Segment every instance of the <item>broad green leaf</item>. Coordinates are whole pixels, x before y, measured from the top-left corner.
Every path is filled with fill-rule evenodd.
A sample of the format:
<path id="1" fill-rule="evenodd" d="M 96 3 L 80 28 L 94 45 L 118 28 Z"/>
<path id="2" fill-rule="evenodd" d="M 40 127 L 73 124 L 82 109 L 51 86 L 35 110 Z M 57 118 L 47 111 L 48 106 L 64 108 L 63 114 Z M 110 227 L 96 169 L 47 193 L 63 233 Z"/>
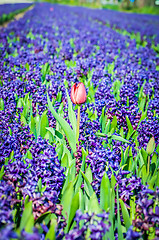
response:
<path id="1" fill-rule="evenodd" d="M 61 160 L 62 155 L 63 157 L 64 149 L 64 144 L 63 143 L 59 143 L 56 148 L 56 151 L 58 155 L 58 159 Z"/>
<path id="2" fill-rule="evenodd" d="M 121 127 L 120 132 L 121 137 L 125 138 L 124 137 L 124 132 L 123 127 Z"/>
<path id="3" fill-rule="evenodd" d="M 57 223 L 55 219 L 52 219 L 51 221 L 51 225 L 45 237 L 45 240 L 55 240 L 56 238 L 56 236 L 55 231 Z"/>
<path id="4" fill-rule="evenodd" d="M 81 172 L 81 171 L 85 171 L 85 162 L 87 154 L 86 153 L 84 149 L 82 147 L 82 163 L 81 170 L 78 175 L 78 179 L 75 187 L 75 194 L 81 186 L 83 179 Z"/>
<path id="5" fill-rule="evenodd" d="M 129 150 L 129 146 L 128 146 L 125 151 L 124 154 L 124 164 L 126 164 L 128 158 Z"/>
<path id="6" fill-rule="evenodd" d="M 61 166 L 65 168 L 66 167 L 67 169 L 68 165 L 68 155 L 65 153 L 64 153 L 61 159 Z"/>
<path id="7" fill-rule="evenodd" d="M 4 110 L 4 102 L 2 98 L 0 98 L 0 111 L 3 110 Z"/>
<path id="8" fill-rule="evenodd" d="M 93 179 L 92 170 L 91 172 L 90 164 L 86 170 L 85 175 L 89 181 L 91 183 Z"/>
<path id="9" fill-rule="evenodd" d="M 130 136 L 133 131 L 134 131 L 131 123 L 128 116 L 126 116 L 126 120 L 128 128 L 130 132 Z"/>
<path id="10" fill-rule="evenodd" d="M 88 212 L 91 213 L 96 213 L 96 214 L 101 212 L 101 210 L 99 206 L 98 200 L 96 195 L 95 192 L 94 192 L 90 198 Z"/>
<path id="11" fill-rule="evenodd" d="M 36 138 L 37 138 L 36 129 L 36 124 L 33 116 L 31 116 L 31 130 L 35 137 Z"/>
<path id="12" fill-rule="evenodd" d="M 145 184 L 147 180 L 147 176 L 148 178 L 147 173 L 146 167 L 147 166 L 143 165 L 141 170 L 142 182 L 145 186 Z"/>
<path id="13" fill-rule="evenodd" d="M 61 133 L 57 130 L 51 127 L 46 127 L 47 130 L 50 131 L 51 135 L 52 134 L 54 140 L 54 137 L 58 137 L 60 139 L 58 140 L 63 139 L 63 137 L 62 133 Z"/>
<path id="14" fill-rule="evenodd" d="M 105 172 L 102 178 L 100 189 L 100 207 L 106 211 L 107 211 L 110 206 L 110 184 L 109 179 L 106 173 L 107 172 Z"/>
<path id="15" fill-rule="evenodd" d="M 66 88 L 67 99 L 68 101 L 68 113 L 69 119 L 71 123 L 73 129 L 76 135 L 76 128 L 77 124 L 75 112 L 73 110 L 73 106 L 67 90 Z"/>
<path id="16" fill-rule="evenodd" d="M 25 64 L 25 67 L 28 72 L 30 69 L 28 62 Z"/>
<path id="17" fill-rule="evenodd" d="M 141 150 L 139 150 L 139 153 L 140 159 L 139 161 L 140 169 L 144 164 L 147 165 L 147 162 L 144 161 L 143 156 L 141 152 Z"/>
<path id="18" fill-rule="evenodd" d="M 105 128 L 104 133 L 106 133 L 107 134 L 110 130 L 111 123 L 109 118 Z"/>
<path id="19" fill-rule="evenodd" d="M 79 190 L 79 208 L 83 213 L 84 211 L 84 207 L 85 205 L 83 193 L 80 187 Z"/>
<path id="20" fill-rule="evenodd" d="M 145 165 L 147 165 L 147 159 L 148 155 L 144 148 L 140 148 L 142 149 L 140 150 L 144 161 Z"/>
<path id="21" fill-rule="evenodd" d="M 65 216 L 66 220 L 69 214 L 72 201 L 74 189 L 73 188 L 73 183 L 71 182 L 69 183 L 68 184 L 62 196 L 61 203 L 63 206 L 63 211 L 62 211 L 64 218 Z"/>
<path id="22" fill-rule="evenodd" d="M 27 223 L 29 220 L 29 219 L 32 215 L 32 202 L 31 201 L 29 202 L 25 205 L 25 208 L 23 212 L 20 224 L 20 229 L 22 232 L 23 228 L 24 230 Z"/>
<path id="23" fill-rule="evenodd" d="M 26 221 L 25 230 L 26 232 L 31 233 L 33 232 L 34 222 L 34 218 L 33 214 L 31 214 L 27 222 Z"/>
<path id="24" fill-rule="evenodd" d="M 76 136 L 75 132 L 74 132 L 66 121 L 61 117 L 60 117 L 54 109 L 51 103 L 48 94 L 47 97 L 49 108 L 55 118 L 59 123 L 63 129 L 65 133 L 71 148 L 73 152 L 76 152 Z"/>
<path id="25" fill-rule="evenodd" d="M 52 211 L 47 211 L 49 212 L 46 212 L 40 215 L 40 216 L 37 220 L 36 218 L 35 224 L 38 223 L 46 222 L 44 221 L 48 218 L 50 222 L 51 212 Z"/>
<path id="26" fill-rule="evenodd" d="M 91 197 L 94 191 L 89 181 L 83 172 L 81 170 L 82 175 L 84 179 L 84 189 L 89 197 Z"/>
<path id="27" fill-rule="evenodd" d="M 157 155 L 154 151 L 152 158 L 151 159 L 151 164 L 154 163 L 157 165 Z"/>
<path id="28" fill-rule="evenodd" d="M 129 227 L 131 226 L 131 222 L 128 211 L 123 201 L 121 200 L 123 199 L 119 199 L 119 200 L 121 207 L 123 217 L 126 229 L 128 232 Z"/>
<path id="29" fill-rule="evenodd" d="M 124 154 L 122 146 L 120 147 L 121 151 L 121 158 L 120 167 L 124 165 Z"/>
<path id="30" fill-rule="evenodd" d="M 154 190 L 154 185 L 157 179 L 157 174 L 155 174 L 155 175 L 151 177 L 151 178 L 148 182 L 149 188 L 153 190 Z"/>
<path id="31" fill-rule="evenodd" d="M 42 187 L 42 181 L 41 177 L 38 181 L 38 189 L 41 193 Z"/>
<path id="32" fill-rule="evenodd" d="M 129 141 L 119 136 L 115 135 L 111 135 L 111 139 L 123 142 L 127 143 L 131 143 Z"/>
<path id="33" fill-rule="evenodd" d="M 113 116 L 113 119 L 111 125 L 111 130 L 114 130 L 112 131 L 110 132 L 113 133 L 114 133 L 117 126 L 117 117 L 115 116 Z"/>
<path id="34" fill-rule="evenodd" d="M 68 216 L 68 220 L 66 228 L 66 232 L 68 232 L 71 225 L 73 219 L 75 215 L 77 210 L 79 207 L 79 192 L 75 193 L 77 194 L 72 198 L 72 201 L 69 214 Z"/>
<path id="35" fill-rule="evenodd" d="M 40 134 L 42 138 L 44 138 L 47 131 L 46 127 L 49 127 L 48 117 L 47 116 L 47 112 L 46 111 L 44 112 L 43 113 L 41 117 L 40 126 Z"/>
<path id="36" fill-rule="evenodd" d="M 29 201 L 29 196 L 28 194 L 25 198 L 24 204 L 24 208 L 25 208 Z"/>
<path id="37" fill-rule="evenodd" d="M 4 173 L 4 164 L 1 168 L 0 173 L 0 180 L 2 180 Z"/>
<path id="38" fill-rule="evenodd" d="M 111 187 L 113 190 L 116 184 L 116 179 L 113 173 L 112 172 L 111 179 Z"/>
<path id="39" fill-rule="evenodd" d="M 27 123 L 26 119 L 23 114 L 21 114 L 21 121 L 25 126 Z"/>

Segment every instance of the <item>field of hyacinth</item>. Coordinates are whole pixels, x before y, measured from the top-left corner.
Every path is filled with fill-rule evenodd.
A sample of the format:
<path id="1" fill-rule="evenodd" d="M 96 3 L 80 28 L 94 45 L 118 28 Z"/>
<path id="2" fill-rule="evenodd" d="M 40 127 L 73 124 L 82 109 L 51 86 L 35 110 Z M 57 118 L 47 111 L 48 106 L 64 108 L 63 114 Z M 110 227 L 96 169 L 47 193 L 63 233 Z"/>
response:
<path id="1" fill-rule="evenodd" d="M 159 16 L 131 14 L 105 10 L 38 3 L 19 20 L 10 22 L 7 27 L 0 27 L 0 240 L 97 240 L 138 240 L 159 240 L 159 30 Z M 9 4 L 4 8 L 4 12 L 9 13 Z"/>

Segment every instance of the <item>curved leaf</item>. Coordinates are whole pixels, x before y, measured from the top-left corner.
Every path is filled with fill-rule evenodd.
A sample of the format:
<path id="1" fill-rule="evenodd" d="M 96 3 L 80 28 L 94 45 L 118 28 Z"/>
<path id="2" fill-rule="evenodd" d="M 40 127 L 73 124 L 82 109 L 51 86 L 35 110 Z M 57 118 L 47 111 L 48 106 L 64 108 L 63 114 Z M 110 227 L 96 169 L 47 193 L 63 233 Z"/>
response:
<path id="1" fill-rule="evenodd" d="M 48 95 L 47 96 L 47 97 L 49 108 L 51 112 L 57 121 L 58 121 L 65 133 L 71 148 L 73 152 L 76 152 L 76 137 L 75 133 L 71 128 L 67 122 L 61 117 L 60 117 L 54 109 L 52 105 Z"/>

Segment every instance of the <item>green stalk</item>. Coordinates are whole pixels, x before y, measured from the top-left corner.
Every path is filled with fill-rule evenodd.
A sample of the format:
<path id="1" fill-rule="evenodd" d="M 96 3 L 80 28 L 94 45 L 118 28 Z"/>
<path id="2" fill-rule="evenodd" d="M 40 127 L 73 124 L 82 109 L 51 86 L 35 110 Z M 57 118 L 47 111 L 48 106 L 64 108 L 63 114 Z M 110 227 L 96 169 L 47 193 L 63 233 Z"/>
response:
<path id="1" fill-rule="evenodd" d="M 78 143 L 79 135 L 79 131 L 80 117 L 80 109 L 81 105 L 78 105 L 78 110 L 77 119 L 77 123 L 76 136 L 76 143 Z"/>
<path id="2" fill-rule="evenodd" d="M 149 175 L 150 165 L 150 155 L 148 155 L 148 159 L 147 170 L 147 175 Z"/>

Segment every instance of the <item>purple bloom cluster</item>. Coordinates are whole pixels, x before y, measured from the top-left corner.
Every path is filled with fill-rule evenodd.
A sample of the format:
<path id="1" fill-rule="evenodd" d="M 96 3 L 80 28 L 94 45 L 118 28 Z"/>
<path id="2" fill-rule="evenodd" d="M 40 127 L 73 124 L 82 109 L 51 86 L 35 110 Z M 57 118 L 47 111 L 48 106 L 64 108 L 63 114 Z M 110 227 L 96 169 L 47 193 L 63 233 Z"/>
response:
<path id="1" fill-rule="evenodd" d="M 16 3 L 12 4 L 4 4 L 0 5 L 0 17 L 4 14 L 8 14 L 15 11 L 28 7 L 32 4 L 29 3 Z"/>
<path id="2" fill-rule="evenodd" d="M 76 240 L 74 239 L 84 240 L 88 231 L 90 232 L 89 234 L 89 238 L 93 240 L 102 239 L 106 232 L 108 232 L 111 225 L 110 221 L 108 219 L 109 214 L 105 212 L 98 214 L 92 213 L 94 214 L 84 213 L 84 214 L 79 210 L 77 210 L 75 218 L 76 224 L 74 228 L 67 234 L 66 234 L 65 238 L 68 240 Z M 82 223 L 82 227 L 81 225 Z"/>
<path id="3" fill-rule="evenodd" d="M 153 118 L 149 119 L 141 121 L 141 122 L 138 128 L 138 137 L 139 147 L 144 147 L 145 150 L 147 145 L 147 144 L 152 136 L 153 137 L 155 138 L 155 142 L 156 146 L 157 147 L 159 143 L 159 123 L 157 119 L 158 118 Z"/>
<path id="4" fill-rule="evenodd" d="M 135 218 L 133 221 L 133 227 L 134 225 L 135 229 L 140 230 L 145 240 L 147 238 L 151 230 L 151 233 L 155 239 L 158 239 L 159 237 L 159 190 L 157 189 L 154 191 L 149 189 L 145 189 L 138 194 L 136 202 L 136 213 Z"/>

